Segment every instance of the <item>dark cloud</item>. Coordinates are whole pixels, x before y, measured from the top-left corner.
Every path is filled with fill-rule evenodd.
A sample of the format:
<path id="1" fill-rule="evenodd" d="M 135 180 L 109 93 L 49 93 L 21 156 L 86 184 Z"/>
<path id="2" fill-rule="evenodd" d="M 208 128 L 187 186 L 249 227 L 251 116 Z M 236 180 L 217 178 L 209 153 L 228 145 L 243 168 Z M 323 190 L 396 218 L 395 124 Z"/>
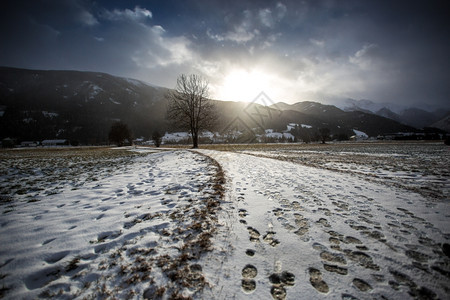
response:
<path id="1" fill-rule="evenodd" d="M 0 46 L 0 65 L 45 69 L 74 69 L 107 72 L 116 75 L 138 78 L 155 84 L 172 87 L 179 73 L 186 72 L 201 73 L 210 79 L 213 94 L 218 97 L 224 96 L 225 82 L 232 82 L 231 74 L 238 74 L 256 89 L 258 85 L 251 82 L 250 77 L 263 78 L 265 88 L 269 86 L 274 98 L 287 101 L 319 100 L 350 97 L 409 104 L 426 103 L 448 107 L 450 59 L 449 9 L 447 1 L 366 1 L 362 0 L 340 1 L 221 1 L 139 1 L 39 0 L 33 1 L 7 0 L 0 13 L 0 32 L 2 39 Z"/>

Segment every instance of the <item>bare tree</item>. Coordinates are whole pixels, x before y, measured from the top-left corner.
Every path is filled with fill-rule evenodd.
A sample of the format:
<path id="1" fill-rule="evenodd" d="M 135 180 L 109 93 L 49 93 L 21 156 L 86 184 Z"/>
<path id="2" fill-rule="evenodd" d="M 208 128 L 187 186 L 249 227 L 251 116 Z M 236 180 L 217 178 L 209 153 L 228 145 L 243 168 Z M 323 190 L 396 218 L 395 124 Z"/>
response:
<path id="1" fill-rule="evenodd" d="M 329 139 L 330 135 L 330 129 L 328 128 L 320 128 L 319 131 L 320 137 L 322 141 L 322 144 L 325 144 L 325 141 Z"/>
<path id="2" fill-rule="evenodd" d="M 109 141 L 115 143 L 120 147 L 125 145 L 127 142 L 131 144 L 132 142 L 132 135 L 131 131 L 128 126 L 128 125 L 119 121 L 120 122 L 115 122 L 111 127 L 109 133 Z"/>
<path id="3" fill-rule="evenodd" d="M 168 118 L 177 127 L 182 129 L 189 130 L 192 137 L 193 148 L 198 148 L 198 138 L 200 131 L 211 127 L 215 118 L 215 107 L 209 98 L 209 92 L 208 83 L 205 79 L 198 75 L 193 74 L 189 75 L 182 74 L 177 79 L 177 84 L 175 89 L 168 94 Z"/>
<path id="4" fill-rule="evenodd" d="M 162 141 L 162 137 L 160 133 L 156 130 L 155 130 L 152 135 L 152 139 L 154 143 L 154 144 L 156 147 L 160 147 Z"/>

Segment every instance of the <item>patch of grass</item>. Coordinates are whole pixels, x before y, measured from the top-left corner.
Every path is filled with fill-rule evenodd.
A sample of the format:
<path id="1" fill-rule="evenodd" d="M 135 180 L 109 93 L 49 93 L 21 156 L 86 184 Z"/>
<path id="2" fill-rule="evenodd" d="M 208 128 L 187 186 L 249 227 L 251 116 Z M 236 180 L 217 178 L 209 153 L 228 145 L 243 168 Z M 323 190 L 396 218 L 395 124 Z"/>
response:
<path id="1" fill-rule="evenodd" d="M 78 257 L 74 257 L 65 268 L 65 271 L 68 272 L 72 271 L 78 268 L 79 265 L 78 265 L 80 261 L 80 257 L 76 256 Z"/>
<path id="2" fill-rule="evenodd" d="M 31 199 L 26 202 L 31 203 L 42 201 L 35 198 L 32 199 Z"/>

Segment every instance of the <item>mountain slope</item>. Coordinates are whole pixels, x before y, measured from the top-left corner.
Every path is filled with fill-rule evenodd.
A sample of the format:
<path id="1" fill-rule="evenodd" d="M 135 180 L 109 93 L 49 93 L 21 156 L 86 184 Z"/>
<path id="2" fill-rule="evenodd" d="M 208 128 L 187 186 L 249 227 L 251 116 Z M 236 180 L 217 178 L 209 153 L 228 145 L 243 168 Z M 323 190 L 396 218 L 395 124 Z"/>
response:
<path id="1" fill-rule="evenodd" d="M 355 129 L 366 133 L 370 136 L 375 136 L 386 133 L 397 132 L 413 132 L 418 130 L 414 127 L 408 126 L 387 118 L 370 113 L 358 111 L 344 111 L 332 105 L 324 105 L 320 103 L 308 101 L 300 102 L 291 105 L 283 103 L 277 103 L 271 106 L 273 107 L 277 107 L 284 110 L 284 111 L 291 110 L 308 115 L 313 116 L 322 122 L 321 127 L 328 127 L 333 133 L 337 133 L 336 127 L 342 130 L 351 130 Z"/>
<path id="2" fill-rule="evenodd" d="M 7 68 L 0 68 L 0 107 L 3 111 L 1 119 L 1 137 L 18 137 L 23 140 L 40 140 L 48 138 L 64 138 L 94 144 L 106 141 L 109 128 L 114 121 L 121 120 L 129 125 L 136 135 L 150 135 L 147 131 L 164 126 L 165 105 L 164 96 L 167 90 L 163 88 L 150 86 L 140 81 L 112 76 L 104 73 L 69 71 L 42 71 Z"/>
<path id="3" fill-rule="evenodd" d="M 368 113 L 373 113 L 377 115 L 392 119 L 398 122 L 420 129 L 427 127 L 433 127 L 433 124 L 442 119 L 449 111 L 444 109 L 440 109 L 433 111 L 427 111 L 423 109 L 412 107 L 408 107 L 396 104 L 388 103 L 375 103 L 369 100 L 361 100 L 347 99 L 338 104 L 338 107 L 345 111 L 360 111 Z M 438 127 L 443 130 L 446 129 Z"/>
<path id="4" fill-rule="evenodd" d="M 103 73 L 72 71 L 50 71 L 28 70 L 0 67 L 0 139 L 8 137 L 21 141 L 40 141 L 44 139 L 66 139 L 84 144 L 96 144 L 107 143 L 108 133 L 113 122 L 120 120 L 128 125 L 136 137 L 144 137 L 149 138 L 154 130 L 163 132 L 177 129 L 166 120 L 166 94 L 169 89 L 152 86 L 137 80 L 117 77 Z M 233 130 L 255 134 L 262 134 L 266 129 L 271 128 L 279 131 L 286 130 L 288 124 L 299 124 L 298 130 L 309 136 L 317 136 L 320 128 L 328 128 L 333 136 L 352 136 L 355 130 L 364 132 L 371 136 L 394 132 L 415 132 L 414 128 L 374 114 L 356 111 L 344 111 L 334 106 L 309 101 L 290 104 L 280 102 L 268 107 L 253 103 L 232 102 L 213 100 L 218 109 L 217 125 L 214 129 L 220 133 Z"/>

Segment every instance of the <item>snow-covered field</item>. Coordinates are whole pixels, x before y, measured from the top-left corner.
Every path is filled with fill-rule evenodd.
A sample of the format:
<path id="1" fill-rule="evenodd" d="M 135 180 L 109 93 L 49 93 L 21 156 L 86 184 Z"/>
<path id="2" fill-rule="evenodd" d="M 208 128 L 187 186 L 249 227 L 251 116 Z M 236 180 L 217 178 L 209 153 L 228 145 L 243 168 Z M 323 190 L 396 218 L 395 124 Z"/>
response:
<path id="1" fill-rule="evenodd" d="M 164 299 L 188 297 L 199 299 L 429 299 L 450 297 L 450 212 L 448 199 L 449 175 L 449 148 L 442 145 L 426 145 L 385 147 L 381 145 L 337 149 L 285 147 L 278 145 L 249 151 L 186 150 L 168 149 L 146 153 L 146 148 L 137 148 L 136 152 L 108 149 L 92 156 L 91 151 L 76 153 L 1 152 L 0 288 L 2 296 L 9 299 L 45 297 L 70 298 L 101 298 Z"/>

